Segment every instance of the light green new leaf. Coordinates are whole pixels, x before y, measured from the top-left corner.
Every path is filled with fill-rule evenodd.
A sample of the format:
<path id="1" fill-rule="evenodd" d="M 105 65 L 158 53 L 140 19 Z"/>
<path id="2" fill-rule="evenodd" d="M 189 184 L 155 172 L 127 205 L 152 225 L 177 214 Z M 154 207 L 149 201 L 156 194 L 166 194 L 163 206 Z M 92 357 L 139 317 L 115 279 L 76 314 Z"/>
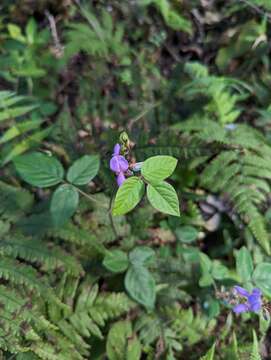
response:
<path id="1" fill-rule="evenodd" d="M 114 203 L 113 209 L 112 211 L 113 215 L 123 215 L 127 213 L 135 207 L 139 202 L 143 196 L 145 187 L 143 181 L 137 177 L 133 177 L 127 178 L 118 190 L 116 196 Z"/>
<path id="2" fill-rule="evenodd" d="M 131 265 L 128 270 L 125 277 L 125 287 L 131 298 L 148 309 L 153 309 L 154 307 L 156 295 L 155 288 L 155 281 L 152 275 L 145 267 L 141 266 L 135 266 Z"/>
<path id="3" fill-rule="evenodd" d="M 180 216 L 179 203 L 178 197 L 173 187 L 169 183 L 165 182 L 154 184 L 149 184 L 147 187 L 147 195 L 148 199 L 153 207 L 159 211 L 171 215 L 176 216 Z"/>
<path id="4" fill-rule="evenodd" d="M 128 257 L 126 253 L 120 250 L 113 250 L 107 252 L 105 257 L 103 261 L 103 266 L 104 264 L 105 268 L 114 273 L 119 273 L 123 272 L 127 269 L 129 264 Z"/>
<path id="5" fill-rule="evenodd" d="M 270 297 L 271 295 L 271 263 L 261 263 L 256 266 L 252 277 L 255 284 L 258 287 L 268 296 Z"/>
<path id="6" fill-rule="evenodd" d="M 84 185 L 88 183 L 97 175 L 99 168 L 100 164 L 99 157 L 97 156 L 86 155 L 75 161 L 72 165 L 68 170 L 67 176 L 67 180 L 71 183 L 75 185 Z"/>
<path id="7" fill-rule="evenodd" d="M 14 162 L 16 169 L 22 178 L 27 182 L 32 185 L 39 187 L 47 187 L 55 185 L 61 182 L 63 178 L 64 174 L 64 170 L 61 163 L 55 158 L 42 153 L 36 152 L 31 153 L 17 157 Z"/>
<path id="8" fill-rule="evenodd" d="M 177 160 L 173 157 L 169 156 L 155 156 L 149 158 L 145 160 L 142 166 L 141 172 L 143 176 L 148 182 L 153 183 L 157 183 L 169 177 L 173 173 L 175 169 L 177 164 Z"/>
<path id="9" fill-rule="evenodd" d="M 61 226 L 67 222 L 76 210 L 79 202 L 79 195 L 77 191 L 73 186 L 66 184 L 59 186 L 53 194 L 50 206 L 50 210 L 52 217 L 53 222 L 55 226 Z"/>

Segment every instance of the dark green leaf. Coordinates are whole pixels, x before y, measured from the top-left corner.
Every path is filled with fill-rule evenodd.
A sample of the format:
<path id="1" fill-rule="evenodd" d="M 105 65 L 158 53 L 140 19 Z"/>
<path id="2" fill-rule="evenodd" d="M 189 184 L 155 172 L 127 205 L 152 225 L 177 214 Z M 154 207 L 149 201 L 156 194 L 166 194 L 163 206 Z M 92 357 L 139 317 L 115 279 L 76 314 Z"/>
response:
<path id="1" fill-rule="evenodd" d="M 115 273 L 119 273 L 123 272 L 127 269 L 129 264 L 128 257 L 126 253 L 120 250 L 114 250 L 107 252 L 105 257 L 103 261 L 103 265 L 110 271 Z"/>
<path id="2" fill-rule="evenodd" d="M 79 199 L 79 195 L 77 191 L 73 186 L 66 184 L 59 186 L 53 194 L 50 207 L 50 211 L 52 216 L 53 222 L 55 226 L 61 226 L 67 222 L 76 210 L 78 205 Z"/>
<path id="3" fill-rule="evenodd" d="M 184 243 L 191 243 L 197 240 L 198 235 L 198 231 L 195 227 L 187 225 L 187 226 L 178 227 L 175 231 L 178 240 Z"/>
<path id="4" fill-rule="evenodd" d="M 155 281 L 153 277 L 149 271 L 145 267 L 141 266 L 135 266 L 131 265 L 128 270 L 125 277 L 125 287 L 131 298 L 138 302 L 140 304 L 144 306 L 148 309 L 153 309 L 154 307 L 156 295 L 155 288 Z"/>
<path id="5" fill-rule="evenodd" d="M 149 262 L 155 257 L 155 253 L 153 249 L 149 247 L 145 246 L 138 246 L 131 251 L 129 255 L 129 259 L 132 264 L 133 265 L 137 266 L 141 265 L 145 265 Z"/>
<path id="6" fill-rule="evenodd" d="M 24 180 L 30 184 L 39 187 L 47 187 L 55 185 L 61 182 L 63 178 L 64 174 L 64 170 L 60 162 L 56 158 L 37 152 L 28 154 L 15 158 L 14 162 L 16 169 Z"/>
<path id="7" fill-rule="evenodd" d="M 67 180 L 71 183 L 75 185 L 83 185 L 87 184 L 97 175 L 99 168 L 100 164 L 99 157 L 97 156 L 86 155 L 75 161 L 72 165 L 68 170 L 67 175 Z"/>

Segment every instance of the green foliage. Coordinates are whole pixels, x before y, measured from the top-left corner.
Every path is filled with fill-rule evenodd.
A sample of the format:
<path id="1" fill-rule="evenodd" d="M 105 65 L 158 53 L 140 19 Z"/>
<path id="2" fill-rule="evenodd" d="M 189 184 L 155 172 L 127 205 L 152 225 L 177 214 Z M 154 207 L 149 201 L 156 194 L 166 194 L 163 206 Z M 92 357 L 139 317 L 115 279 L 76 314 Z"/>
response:
<path id="1" fill-rule="evenodd" d="M 98 157 L 86 155 L 74 162 L 72 166 L 69 169 L 67 173 L 67 181 L 75 185 L 85 185 L 91 181 L 97 174 L 99 169 L 99 161 Z"/>
<path id="2" fill-rule="evenodd" d="M 128 212 L 134 208 L 139 202 L 143 196 L 144 192 L 144 184 L 142 180 L 140 178 L 133 176 L 126 180 L 123 184 L 119 189 L 118 191 L 114 202 L 113 215 L 122 215 Z"/>
<path id="3" fill-rule="evenodd" d="M 173 187 L 168 183 L 163 180 L 169 177 L 175 170 L 178 160 L 170 156 L 153 156 L 144 161 L 140 169 L 144 182 L 138 177 L 133 176 L 126 180 L 119 189 L 114 202 L 113 215 L 122 215 L 132 210 L 139 202 L 143 196 L 145 187 L 144 181 L 147 185 L 147 197 L 151 205 L 157 210 L 171 215 L 180 216 L 178 197 Z"/>
<path id="4" fill-rule="evenodd" d="M 24 155 L 16 158 L 16 160 L 14 161 L 16 169 L 24 180 L 32 185 L 39 187 L 47 187 L 55 185 L 61 182 L 63 178 L 64 174 L 64 170 L 60 162 L 55 158 L 41 153 L 35 152 L 35 153 Z"/>
<path id="5" fill-rule="evenodd" d="M 51 202 L 50 209 L 54 224 L 59 227 L 66 223 L 74 213 L 76 211 L 79 201 L 79 195 L 76 189 L 72 186 L 68 184 L 65 184 L 58 187 L 54 193 Z"/>
<path id="6" fill-rule="evenodd" d="M 0 160 L 1 166 L 0 201 L 0 358 L 6 360 L 96 360 L 106 358 L 110 360 L 197 359 L 237 360 L 269 358 L 270 286 L 270 192 L 271 170 L 270 126 L 271 92 L 270 58 L 271 10 L 269 0 L 216 1 L 183 1 L 155 0 L 125 1 L 3 0 L 0 6 Z M 236 284 L 250 291 L 257 287 L 263 291 L 261 312 L 236 315 L 232 310 L 233 306 L 246 300 L 232 291 Z M 121 155 L 127 159 L 130 168 L 124 173 L 126 180 L 118 190 L 109 163 L 115 143 L 121 144 Z"/>
<path id="7" fill-rule="evenodd" d="M 3 125 L 0 127 L 4 130 L 0 138 L 1 152 L 1 162 L 3 166 L 15 157 L 34 147 L 36 147 L 50 134 L 52 127 L 41 129 L 43 121 L 42 117 L 37 113 L 35 114 L 33 110 L 37 108 L 38 104 L 30 97 L 17 95 L 13 92 L 9 91 L 0 91 L 0 121 Z"/>

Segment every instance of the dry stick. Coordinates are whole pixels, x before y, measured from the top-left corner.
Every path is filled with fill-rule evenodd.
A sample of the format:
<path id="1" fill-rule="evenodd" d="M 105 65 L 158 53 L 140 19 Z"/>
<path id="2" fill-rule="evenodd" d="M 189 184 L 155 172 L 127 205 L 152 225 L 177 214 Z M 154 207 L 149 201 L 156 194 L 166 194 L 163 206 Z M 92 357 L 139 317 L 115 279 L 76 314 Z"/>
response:
<path id="1" fill-rule="evenodd" d="M 56 52 L 56 56 L 58 57 L 62 57 L 64 53 L 64 47 L 60 42 L 57 31 L 56 23 L 54 18 L 53 15 L 50 14 L 48 10 L 47 11 L 46 9 L 45 14 L 49 22 L 50 27 L 54 43 L 54 45 Z"/>

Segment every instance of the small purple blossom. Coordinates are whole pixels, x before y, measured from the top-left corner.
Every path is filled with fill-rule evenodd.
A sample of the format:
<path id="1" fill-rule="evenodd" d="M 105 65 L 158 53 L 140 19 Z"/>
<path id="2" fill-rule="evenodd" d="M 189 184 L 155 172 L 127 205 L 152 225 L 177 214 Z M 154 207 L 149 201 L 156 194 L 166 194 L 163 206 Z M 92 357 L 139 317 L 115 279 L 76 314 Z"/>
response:
<path id="1" fill-rule="evenodd" d="M 118 186 L 121 186 L 124 181 L 125 181 L 125 177 L 124 173 L 128 170 L 129 166 L 128 162 L 125 158 L 124 156 L 120 155 L 121 146 L 118 144 L 117 143 L 114 147 L 114 151 L 112 157 L 110 161 L 110 168 L 117 176 L 117 180 Z"/>
<path id="2" fill-rule="evenodd" d="M 242 297 L 246 301 L 236 305 L 233 307 L 233 311 L 238 314 L 240 313 L 247 312 L 257 312 L 261 309 L 262 303 L 262 298 L 261 300 L 262 293 L 260 289 L 256 288 L 253 289 L 251 293 L 239 286 L 234 286 L 233 290 L 235 295 Z"/>

